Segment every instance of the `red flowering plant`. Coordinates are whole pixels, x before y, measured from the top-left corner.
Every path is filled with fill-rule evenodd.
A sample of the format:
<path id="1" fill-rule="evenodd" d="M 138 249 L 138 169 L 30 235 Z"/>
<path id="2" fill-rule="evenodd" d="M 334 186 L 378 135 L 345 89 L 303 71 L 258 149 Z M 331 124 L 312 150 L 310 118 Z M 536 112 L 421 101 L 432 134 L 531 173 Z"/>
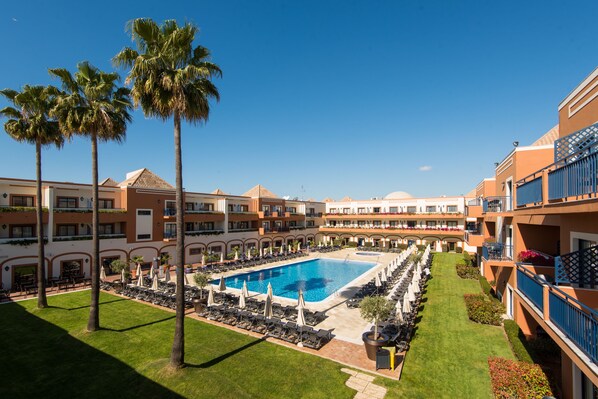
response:
<path id="1" fill-rule="evenodd" d="M 518 261 L 525 263 L 530 263 L 537 266 L 554 266 L 554 257 L 532 249 L 528 250 L 521 251 L 518 255 Z"/>

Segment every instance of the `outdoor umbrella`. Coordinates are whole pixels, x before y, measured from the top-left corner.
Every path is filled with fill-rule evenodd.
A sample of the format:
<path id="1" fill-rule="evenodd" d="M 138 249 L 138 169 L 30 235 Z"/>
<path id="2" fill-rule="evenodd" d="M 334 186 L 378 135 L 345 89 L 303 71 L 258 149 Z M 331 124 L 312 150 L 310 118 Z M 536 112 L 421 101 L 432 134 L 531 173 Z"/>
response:
<path id="1" fill-rule="evenodd" d="M 224 278 L 224 276 L 222 275 L 219 282 L 219 291 L 221 291 L 221 292 L 226 290 L 226 286 Z"/>
<path id="2" fill-rule="evenodd" d="M 381 287 L 382 284 L 381 281 L 379 274 L 376 274 L 375 279 L 375 286 L 377 287 Z"/>
<path id="3" fill-rule="evenodd" d="M 388 281 L 387 276 L 385 270 L 386 269 L 382 269 L 381 274 L 380 272 L 381 276 L 381 280 L 382 282 L 386 282 Z"/>
<path id="4" fill-rule="evenodd" d="M 139 272 L 137 285 L 141 287 L 143 286 L 143 275 L 144 274 L 140 273 Z"/>
<path id="5" fill-rule="evenodd" d="M 297 251 L 300 251 L 301 249 L 301 244 L 302 243 L 298 242 L 297 247 Z"/>
<path id="6" fill-rule="evenodd" d="M 305 303 L 303 293 L 301 289 L 299 289 L 298 296 L 298 307 L 305 308 Z"/>
<path id="7" fill-rule="evenodd" d="M 273 317 L 272 316 L 272 300 L 271 296 L 267 296 L 264 311 L 264 317 L 269 318 Z"/>
<path id="8" fill-rule="evenodd" d="M 220 258 L 220 263 L 224 263 L 224 254 L 222 251 Z"/>
<path id="9" fill-rule="evenodd" d="M 188 274 L 184 273 L 184 284 L 186 285 L 190 285 L 190 282 L 188 278 Z"/>
<path id="10" fill-rule="evenodd" d="M 170 270 L 168 269 L 165 270 L 165 274 L 164 281 L 166 282 L 170 282 L 171 278 L 170 277 Z"/>
<path id="11" fill-rule="evenodd" d="M 263 248 L 260 248 L 259 254 L 261 258 L 262 256 L 263 258 L 264 253 Z"/>
<path id="12" fill-rule="evenodd" d="M 106 275 L 104 266 L 101 267 L 100 276 L 100 280 L 103 281 L 106 279 Z M 124 269 L 123 270 L 124 272 Z"/>
<path id="13" fill-rule="evenodd" d="M 204 266 L 206 265 L 206 261 L 205 254 L 203 254 L 201 259 L 201 263 L 203 267 Z"/>
<path id="14" fill-rule="evenodd" d="M 272 283 L 268 283 L 267 290 L 267 295 L 272 301 L 273 295 L 273 290 L 271 284 Z"/>
<path id="15" fill-rule="evenodd" d="M 246 305 L 245 300 L 245 295 L 242 290 L 241 293 L 239 297 L 239 302 L 238 306 L 240 309 L 244 309 Z"/>
<path id="16" fill-rule="evenodd" d="M 412 284 L 411 283 L 408 287 L 407 293 L 409 301 L 410 301 L 414 302 L 416 299 L 415 293 L 414 293 Z"/>
<path id="17" fill-rule="evenodd" d="M 152 280 L 152 290 L 158 290 L 158 276 L 156 275 L 155 274 Z"/>
<path id="18" fill-rule="evenodd" d="M 245 280 L 243 283 L 242 292 L 245 297 L 248 297 L 249 296 L 248 292 L 247 283 Z"/>
<path id="19" fill-rule="evenodd" d="M 153 279 L 155 272 L 154 274 L 154 270 L 153 265 L 150 269 L 149 277 Z"/>
<path id="20" fill-rule="evenodd" d="M 237 261 L 239 260 L 239 256 L 238 251 L 235 251 L 235 255 L 234 260 Z"/>
<path id="21" fill-rule="evenodd" d="M 404 314 L 408 314 L 411 313 L 412 310 L 409 299 L 408 298 L 408 294 L 406 293 L 403 299 L 403 309 L 402 309 Z"/>
<path id="22" fill-rule="evenodd" d="M 215 305 L 214 296 L 213 287 L 210 283 L 209 290 L 209 292 L 207 302 L 207 306 L 211 306 Z"/>
<path id="23" fill-rule="evenodd" d="M 270 247 L 269 250 L 270 255 L 273 255 L 273 247 Z"/>
<path id="24" fill-rule="evenodd" d="M 403 322 L 404 320 L 402 311 L 401 306 L 401 302 L 399 301 L 397 301 L 395 309 L 395 317 L 397 321 Z"/>
<path id="25" fill-rule="evenodd" d="M 250 260 L 251 260 L 251 249 L 248 249 L 247 252 L 247 259 Z"/>
<path id="26" fill-rule="evenodd" d="M 302 327 L 306 324 L 305 321 L 303 306 L 299 305 L 297 309 L 298 313 L 296 323 L 300 330 L 299 332 L 300 336 L 300 341 L 298 344 L 299 347 L 303 347 L 302 340 Z"/>
<path id="27" fill-rule="evenodd" d="M 137 267 L 136 272 L 136 276 L 139 277 L 142 273 L 141 264 L 138 264 Z"/>
<path id="28" fill-rule="evenodd" d="M 126 278 L 125 271 L 126 270 L 122 269 L 121 274 L 121 281 L 123 285 L 123 288 L 126 282 Z M 102 267 L 102 272 L 104 271 Z M 105 279 L 105 275 L 104 273 L 104 277 Z"/>

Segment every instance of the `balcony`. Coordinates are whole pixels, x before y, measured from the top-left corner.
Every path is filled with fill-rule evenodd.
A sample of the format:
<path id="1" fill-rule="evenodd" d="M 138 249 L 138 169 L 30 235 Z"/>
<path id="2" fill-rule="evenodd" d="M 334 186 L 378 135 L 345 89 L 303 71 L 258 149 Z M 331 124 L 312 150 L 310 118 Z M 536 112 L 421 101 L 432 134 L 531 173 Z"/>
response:
<path id="1" fill-rule="evenodd" d="M 324 216 L 328 218 L 351 219 L 374 219 L 378 218 L 383 219 L 396 219 L 400 217 L 404 219 L 456 219 L 463 216 L 463 212 L 398 212 L 372 213 L 350 212 L 344 213 L 325 213 Z"/>
<path id="2" fill-rule="evenodd" d="M 476 247 L 479 247 L 483 245 L 484 239 L 483 235 L 478 231 L 465 231 L 464 236 L 464 240 L 468 245 Z"/>
<path id="3" fill-rule="evenodd" d="M 92 207 L 70 208 L 62 208 L 56 207 L 52 210 L 56 213 L 92 213 Z M 101 213 L 125 213 L 127 209 L 121 208 L 100 208 L 97 210 Z"/>
<path id="4" fill-rule="evenodd" d="M 213 235 L 217 235 L 224 234 L 223 230 L 212 229 L 210 230 L 203 230 L 189 231 L 185 231 L 185 236 L 190 236 Z M 177 236 L 176 231 L 166 231 L 163 235 L 164 240 L 176 239 Z"/>
<path id="5" fill-rule="evenodd" d="M 536 316 L 545 321 L 548 327 L 562 335 L 589 358 L 594 364 L 598 363 L 598 312 L 587 306 L 521 265 L 517 265 L 517 288 L 519 295 L 529 301 L 536 309 Z"/>
<path id="6" fill-rule="evenodd" d="M 5 205 L 1 205 L 0 208 L 0 213 L 5 212 L 32 212 L 36 211 L 36 207 L 18 206 Z M 42 212 L 48 212 L 48 208 L 46 207 L 42 207 Z"/>
<path id="7" fill-rule="evenodd" d="M 322 212 L 317 212 L 319 213 L 306 213 L 305 217 L 322 217 Z"/>
<path id="8" fill-rule="evenodd" d="M 507 245 L 500 243 L 484 243 L 482 247 L 482 254 L 483 258 L 489 261 L 513 261 L 513 249 L 512 245 Z"/>
<path id="9" fill-rule="evenodd" d="M 55 236 L 53 239 L 54 242 L 67 241 L 75 241 L 90 240 L 94 237 L 91 235 L 74 235 L 72 236 Z M 100 234 L 98 239 L 116 239 L 125 238 L 127 234 Z"/>
<path id="10" fill-rule="evenodd" d="M 598 288 L 598 246 L 594 246 L 585 249 L 559 256 L 555 258 L 555 273 L 556 281 L 557 285 L 566 284 L 574 285 L 580 288 Z"/>
<path id="11" fill-rule="evenodd" d="M 271 234 L 279 233 L 284 232 L 289 232 L 291 228 L 287 227 L 278 227 L 268 228 L 262 227 L 258 230 L 260 235 Z"/>
<path id="12" fill-rule="evenodd" d="M 346 233 L 361 234 L 379 234 L 383 235 L 398 234 L 430 235 L 436 235 L 461 236 L 463 235 L 463 229 L 459 228 L 436 228 L 421 226 L 423 227 L 400 227 L 364 226 L 332 226 L 328 225 L 326 226 L 320 226 L 320 231 L 323 232 Z"/>
<path id="13" fill-rule="evenodd" d="M 483 201 L 482 209 L 484 213 L 496 213 L 507 212 L 512 210 L 512 198 L 509 196 L 495 196 L 491 197 L 486 197 Z"/>

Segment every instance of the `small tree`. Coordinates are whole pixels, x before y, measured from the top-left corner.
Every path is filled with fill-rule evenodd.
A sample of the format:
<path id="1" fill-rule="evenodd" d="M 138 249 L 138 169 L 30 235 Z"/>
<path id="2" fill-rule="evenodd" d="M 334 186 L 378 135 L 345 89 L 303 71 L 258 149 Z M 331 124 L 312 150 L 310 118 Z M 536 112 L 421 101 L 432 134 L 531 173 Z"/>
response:
<path id="1" fill-rule="evenodd" d="M 124 269 L 125 272 L 125 278 L 130 278 L 131 274 L 129 267 L 127 263 L 119 259 L 115 259 L 117 260 L 112 261 L 110 265 L 110 269 L 115 273 L 121 274 Z"/>
<path id="2" fill-rule="evenodd" d="M 360 314 L 363 319 L 374 324 L 374 339 L 378 340 L 378 321 L 386 319 L 390 316 L 392 309 L 392 304 L 382 296 L 371 296 L 363 299 L 360 304 Z"/>
<path id="3" fill-rule="evenodd" d="M 193 278 L 195 283 L 200 289 L 200 298 L 203 299 L 203 289 L 212 279 L 211 275 L 208 273 L 199 271 L 194 274 Z"/>

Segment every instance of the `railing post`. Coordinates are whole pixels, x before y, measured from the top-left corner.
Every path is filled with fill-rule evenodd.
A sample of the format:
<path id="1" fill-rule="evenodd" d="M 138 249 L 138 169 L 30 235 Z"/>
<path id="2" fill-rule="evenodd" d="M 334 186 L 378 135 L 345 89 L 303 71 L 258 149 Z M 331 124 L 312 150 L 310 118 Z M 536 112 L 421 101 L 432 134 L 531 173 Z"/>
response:
<path id="1" fill-rule="evenodd" d="M 549 321 L 550 319 L 550 311 L 549 300 L 550 290 L 548 285 L 547 284 L 543 284 L 543 317 L 544 321 Z"/>
<path id="2" fill-rule="evenodd" d="M 542 202 L 543 206 L 548 204 L 549 192 L 549 184 L 548 171 L 549 170 L 545 169 L 542 172 Z"/>

